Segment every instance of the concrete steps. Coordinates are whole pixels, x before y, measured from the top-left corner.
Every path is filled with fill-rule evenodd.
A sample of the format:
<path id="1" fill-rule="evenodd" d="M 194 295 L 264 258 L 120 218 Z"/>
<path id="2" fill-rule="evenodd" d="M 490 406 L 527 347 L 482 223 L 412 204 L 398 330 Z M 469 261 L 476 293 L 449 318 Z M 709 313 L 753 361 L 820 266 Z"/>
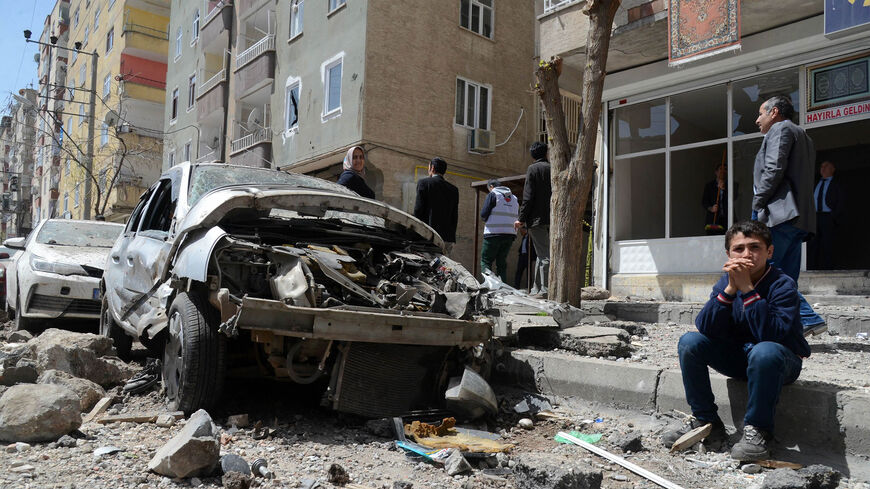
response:
<path id="1" fill-rule="evenodd" d="M 679 324 L 692 324 L 704 304 L 699 302 L 652 302 L 584 301 L 581 306 L 587 315 L 583 322 L 607 321 L 618 320 L 653 323 L 662 323 L 673 322 Z M 870 333 L 870 300 L 865 296 L 825 296 L 811 295 L 806 297 L 811 304 L 819 304 L 814 310 L 828 322 L 829 333 L 842 336 L 854 336 L 859 333 Z"/>

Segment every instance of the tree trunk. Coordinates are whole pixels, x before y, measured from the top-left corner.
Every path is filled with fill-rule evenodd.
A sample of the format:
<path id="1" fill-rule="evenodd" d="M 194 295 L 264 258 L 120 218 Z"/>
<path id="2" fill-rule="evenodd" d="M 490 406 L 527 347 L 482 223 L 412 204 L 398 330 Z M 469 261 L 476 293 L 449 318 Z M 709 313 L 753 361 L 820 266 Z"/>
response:
<path id="1" fill-rule="evenodd" d="M 551 164 L 551 180 L 553 192 L 551 202 L 549 299 L 580 306 L 585 271 L 582 265 L 583 235 L 582 222 L 595 170 L 595 153 L 606 63 L 614 16 L 620 4 L 620 0 L 588 0 L 584 11 L 590 18 L 586 49 L 587 54 L 583 80 L 580 135 L 575 152 L 571 155 L 561 102 L 558 80 L 562 62 L 560 58 L 541 62 L 536 72 L 537 81 L 536 90 L 544 105 L 549 141 L 548 157 Z"/>

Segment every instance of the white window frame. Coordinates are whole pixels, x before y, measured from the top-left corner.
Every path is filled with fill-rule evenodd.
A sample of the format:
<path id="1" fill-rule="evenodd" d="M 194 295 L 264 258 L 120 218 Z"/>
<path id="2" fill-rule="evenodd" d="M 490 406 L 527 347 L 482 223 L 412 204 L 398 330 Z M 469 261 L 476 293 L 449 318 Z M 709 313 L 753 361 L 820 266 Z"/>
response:
<path id="1" fill-rule="evenodd" d="M 69 157 L 67 157 L 65 163 L 65 176 L 69 176 L 71 172 L 71 161 Z"/>
<path id="2" fill-rule="evenodd" d="M 337 11 L 346 5 L 346 0 L 327 0 L 328 4 L 328 9 L 327 14 L 328 16 Z"/>
<path id="3" fill-rule="evenodd" d="M 192 38 L 190 44 L 192 47 L 196 43 L 199 37 L 200 29 L 200 10 L 197 8 L 194 13 L 193 20 L 191 25 L 192 31 Z"/>
<path id="4" fill-rule="evenodd" d="M 321 77 L 323 89 L 323 106 L 321 118 L 323 122 L 340 115 L 342 111 L 341 98 L 341 83 L 344 73 L 343 61 L 345 53 L 341 52 L 324 62 L 321 66 Z M 339 83 L 338 106 L 333 110 L 328 109 L 331 98 L 329 87 L 329 76 L 332 69 L 337 66 L 341 66 L 342 73 Z"/>
<path id="5" fill-rule="evenodd" d="M 178 115 L 179 111 L 178 101 L 179 95 L 179 90 L 176 86 L 171 93 L 172 95 L 171 99 L 170 112 L 170 125 L 174 124 L 177 120 Z"/>
<path id="6" fill-rule="evenodd" d="M 63 207 L 64 214 L 68 212 L 69 210 L 69 193 L 65 192 L 64 196 Z"/>
<path id="7" fill-rule="evenodd" d="M 462 109 L 463 120 L 461 123 L 456 121 L 455 112 L 456 95 L 454 91 L 454 124 L 465 128 L 489 130 L 492 126 L 492 97 L 493 91 L 491 85 L 481 83 L 459 76 L 456 81 L 462 80 L 464 84 Z M 480 91 L 480 87 L 487 88 L 487 127 L 479 127 Z M 468 122 L 468 93 L 469 87 L 475 87 L 475 94 L 474 119 L 470 125 Z M 454 90 L 458 89 L 454 84 Z"/>
<path id="8" fill-rule="evenodd" d="M 189 162 L 191 157 L 191 153 L 192 140 L 188 140 L 185 144 L 183 150 L 184 157 L 184 161 Z"/>
<path id="9" fill-rule="evenodd" d="M 84 104 L 80 104 L 79 109 L 79 126 L 81 126 L 84 121 L 85 117 L 85 109 Z"/>
<path id="10" fill-rule="evenodd" d="M 100 146 L 104 146 L 109 143 L 108 142 L 109 137 L 109 127 L 107 123 L 103 122 L 101 126 L 100 141 Z"/>
<path id="11" fill-rule="evenodd" d="M 96 31 L 99 25 L 99 19 L 101 12 L 101 8 L 102 7 L 98 6 L 95 10 L 94 19 L 94 27 L 95 31 Z"/>
<path id="12" fill-rule="evenodd" d="M 74 191 L 74 208 L 78 208 L 79 207 L 80 199 L 80 185 L 78 182 L 75 186 Z"/>
<path id="13" fill-rule="evenodd" d="M 175 167 L 175 152 L 174 150 L 169 153 L 168 164 L 169 168 L 172 168 L 174 165 Z"/>
<path id="14" fill-rule="evenodd" d="M 111 90 L 111 73 L 107 73 L 104 79 L 103 84 L 103 96 L 106 97 L 110 96 Z"/>
<path id="15" fill-rule="evenodd" d="M 304 0 L 292 0 L 290 10 L 290 28 L 289 39 L 294 39 L 302 35 L 304 27 Z M 293 29 L 295 25 L 296 29 Z"/>
<path id="16" fill-rule="evenodd" d="M 114 41 L 114 29 L 112 26 L 107 33 L 106 38 L 106 49 L 105 53 L 107 54 L 110 53 L 113 47 Z"/>
<path id="17" fill-rule="evenodd" d="M 72 51 L 71 64 L 75 63 L 77 59 L 78 55 L 78 51 L 74 49 Z"/>
<path id="18" fill-rule="evenodd" d="M 86 72 L 87 66 L 86 62 L 83 61 L 83 63 L 80 67 L 80 83 L 82 87 L 86 84 L 87 76 Z"/>
<path id="19" fill-rule="evenodd" d="M 85 46 L 88 44 L 89 36 L 89 25 L 86 25 L 85 27 L 82 45 Z"/>
<path id="20" fill-rule="evenodd" d="M 285 87 L 285 134 L 288 136 L 299 132 L 299 100 L 297 97 L 297 117 L 294 125 L 290 126 L 290 116 L 291 112 L 290 101 L 290 91 L 295 87 L 297 91 L 298 97 L 301 97 L 301 78 L 288 77 Z"/>
<path id="21" fill-rule="evenodd" d="M 196 91 L 196 73 L 192 73 L 188 78 L 188 95 L 187 112 L 190 112 L 195 107 Z"/>
<path id="22" fill-rule="evenodd" d="M 180 25 L 177 30 L 175 49 L 174 61 L 176 61 L 180 58 L 182 54 L 183 38 L 183 29 Z"/>
<path id="23" fill-rule="evenodd" d="M 79 8 L 76 8 L 73 19 L 73 27 L 77 27 L 79 22 Z"/>
<path id="24" fill-rule="evenodd" d="M 495 6 L 495 2 L 491 1 L 492 5 L 490 6 L 483 4 L 478 0 L 467 0 L 468 4 L 468 11 L 467 13 L 469 25 L 464 27 L 461 22 L 461 13 L 460 16 L 460 27 L 464 29 L 468 30 L 485 38 L 490 39 L 494 39 L 495 17 L 494 10 Z M 478 6 L 482 14 L 487 8 L 490 12 L 490 20 L 491 30 L 488 36 L 483 33 L 483 14 L 481 16 L 478 28 L 478 32 L 472 28 L 471 21 L 472 15 L 471 13 L 474 6 Z M 462 2 L 466 0 L 460 0 L 460 8 L 461 10 Z"/>

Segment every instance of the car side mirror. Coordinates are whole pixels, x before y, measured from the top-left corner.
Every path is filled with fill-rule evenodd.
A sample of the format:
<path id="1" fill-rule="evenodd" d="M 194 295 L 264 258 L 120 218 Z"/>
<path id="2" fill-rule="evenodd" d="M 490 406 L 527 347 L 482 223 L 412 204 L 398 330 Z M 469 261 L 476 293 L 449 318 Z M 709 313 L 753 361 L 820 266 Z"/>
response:
<path id="1" fill-rule="evenodd" d="M 3 252 L 1 253 L 0 254 L 0 259 L 8 259 L 10 257 L 8 253 Z"/>
<path id="2" fill-rule="evenodd" d="M 9 238 L 4 241 L 3 245 L 9 248 L 15 249 L 19 249 L 23 250 L 25 246 L 26 237 L 15 237 L 13 238 Z"/>

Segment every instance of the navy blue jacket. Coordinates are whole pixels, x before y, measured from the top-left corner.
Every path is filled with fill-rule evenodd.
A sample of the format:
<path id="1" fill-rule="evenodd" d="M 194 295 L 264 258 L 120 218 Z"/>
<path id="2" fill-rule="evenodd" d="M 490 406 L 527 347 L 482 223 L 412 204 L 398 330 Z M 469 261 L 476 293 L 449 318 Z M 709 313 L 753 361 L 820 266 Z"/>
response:
<path id="1" fill-rule="evenodd" d="M 374 199 L 375 195 L 374 191 L 368 186 L 363 178 L 355 172 L 351 170 L 346 170 L 341 173 L 337 182 L 340 185 L 344 186 L 349 189 L 354 191 L 358 194 L 363 197 Z"/>
<path id="2" fill-rule="evenodd" d="M 804 337 L 799 312 L 798 292 L 795 282 L 778 268 L 769 265 L 766 273 L 749 294 L 744 294 L 738 291 L 735 297 L 723 292 L 728 284 L 728 273 L 724 274 L 713 288 L 710 298 L 697 317 L 695 323 L 698 331 L 710 338 L 734 341 L 744 345 L 744 350 L 762 341 L 772 341 L 783 345 L 800 357 L 810 357 L 810 348 Z"/>

